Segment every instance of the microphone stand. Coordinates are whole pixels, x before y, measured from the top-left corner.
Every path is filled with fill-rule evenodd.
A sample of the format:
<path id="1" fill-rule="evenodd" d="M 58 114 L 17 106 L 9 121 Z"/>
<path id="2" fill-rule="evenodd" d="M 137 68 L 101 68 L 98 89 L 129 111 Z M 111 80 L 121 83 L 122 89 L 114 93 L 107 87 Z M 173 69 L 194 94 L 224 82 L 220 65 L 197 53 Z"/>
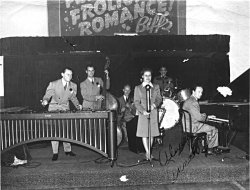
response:
<path id="1" fill-rule="evenodd" d="M 149 162 L 152 167 L 154 167 L 153 162 L 152 164 L 151 151 L 151 124 L 150 119 L 151 121 L 150 115 L 150 113 L 147 117 L 148 123 L 148 145 L 149 155 L 149 159 L 138 160 L 138 164 L 142 163 L 144 164 L 145 162 Z M 146 90 L 146 110 L 149 114 L 151 111 L 151 99 L 150 92 L 151 86 L 149 85 L 147 85 L 145 86 Z"/>

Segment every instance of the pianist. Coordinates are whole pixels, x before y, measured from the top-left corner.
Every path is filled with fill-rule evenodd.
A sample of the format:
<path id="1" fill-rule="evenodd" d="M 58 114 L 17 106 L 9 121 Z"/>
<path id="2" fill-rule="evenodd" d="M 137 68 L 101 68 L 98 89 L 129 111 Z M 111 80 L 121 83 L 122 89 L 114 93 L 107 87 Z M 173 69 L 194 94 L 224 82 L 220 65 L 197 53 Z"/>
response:
<path id="1" fill-rule="evenodd" d="M 192 89 L 192 94 L 189 99 L 186 100 L 183 105 L 183 109 L 189 112 L 191 115 L 192 132 L 195 133 L 207 132 L 208 148 L 208 154 L 219 153 L 219 150 L 217 149 L 218 145 L 218 131 L 215 127 L 208 125 L 204 123 L 208 117 L 207 117 L 205 113 L 200 113 L 200 107 L 198 101 L 201 97 L 203 92 L 203 88 L 199 85 L 195 85 Z M 187 126 L 187 132 L 189 132 L 189 126 Z M 186 121 L 187 125 L 189 124 L 189 121 Z M 189 120 L 188 116 L 187 118 L 186 116 L 186 120 Z"/>
<path id="2" fill-rule="evenodd" d="M 69 100 L 71 100 L 74 105 L 77 109 L 82 109 L 82 107 L 79 103 L 76 96 L 77 90 L 77 86 L 75 83 L 71 82 L 72 76 L 72 70 L 69 68 L 65 68 L 61 74 L 62 78 L 52 82 L 50 82 L 42 101 L 42 105 L 45 106 L 49 103 L 48 111 L 65 111 L 69 110 Z M 58 151 L 59 141 L 51 141 L 53 153 L 52 161 L 56 161 L 58 158 Z M 75 155 L 71 150 L 71 144 L 69 143 L 63 142 L 64 150 L 66 155 L 72 156 L 76 156 Z M 50 104 L 49 102 L 50 99 Z"/>

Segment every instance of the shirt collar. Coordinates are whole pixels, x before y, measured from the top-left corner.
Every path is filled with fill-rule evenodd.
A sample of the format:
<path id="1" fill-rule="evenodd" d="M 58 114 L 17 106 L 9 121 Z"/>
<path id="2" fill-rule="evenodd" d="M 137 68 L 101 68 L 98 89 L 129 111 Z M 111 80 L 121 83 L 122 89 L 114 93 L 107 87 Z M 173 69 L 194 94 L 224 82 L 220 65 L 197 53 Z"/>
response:
<path id="1" fill-rule="evenodd" d="M 64 87 L 68 82 L 66 82 L 62 77 L 62 83 Z"/>
<path id="2" fill-rule="evenodd" d="M 93 81 L 94 83 L 94 77 L 92 78 L 88 77 L 88 79 L 91 83 Z"/>
<path id="3" fill-rule="evenodd" d="M 144 86 L 149 85 L 152 87 L 153 87 L 153 85 L 150 81 L 150 83 L 144 82 L 142 83 L 142 87 L 146 87 Z"/>
<path id="4" fill-rule="evenodd" d="M 198 101 L 198 100 L 195 96 L 191 95 L 194 99 Z"/>

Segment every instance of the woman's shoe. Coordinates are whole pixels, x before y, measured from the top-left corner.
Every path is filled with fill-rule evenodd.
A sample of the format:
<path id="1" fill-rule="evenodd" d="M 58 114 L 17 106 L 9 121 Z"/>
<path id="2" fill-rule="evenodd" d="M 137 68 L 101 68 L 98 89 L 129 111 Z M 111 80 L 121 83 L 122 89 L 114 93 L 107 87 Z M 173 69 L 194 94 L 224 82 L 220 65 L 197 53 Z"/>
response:
<path id="1" fill-rule="evenodd" d="M 207 151 L 207 155 L 213 155 L 213 151 L 210 147 Z"/>
<path id="2" fill-rule="evenodd" d="M 53 154 L 52 161 L 56 161 L 58 158 L 58 154 Z"/>
<path id="3" fill-rule="evenodd" d="M 152 154 L 150 157 L 150 155 L 146 153 L 145 156 L 147 161 L 148 160 L 152 160 L 154 158 Z"/>

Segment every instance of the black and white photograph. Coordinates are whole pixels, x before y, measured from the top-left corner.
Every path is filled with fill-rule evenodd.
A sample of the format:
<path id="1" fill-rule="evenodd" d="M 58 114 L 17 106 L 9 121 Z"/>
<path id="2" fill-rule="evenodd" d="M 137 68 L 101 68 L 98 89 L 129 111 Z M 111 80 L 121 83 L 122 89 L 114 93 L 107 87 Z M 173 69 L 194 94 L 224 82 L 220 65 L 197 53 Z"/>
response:
<path id="1" fill-rule="evenodd" d="M 249 190 L 249 83 L 250 61 L 250 0 L 0 0 L 0 103 L 1 189 L 6 190 L 124 190 L 212 190 Z"/>

